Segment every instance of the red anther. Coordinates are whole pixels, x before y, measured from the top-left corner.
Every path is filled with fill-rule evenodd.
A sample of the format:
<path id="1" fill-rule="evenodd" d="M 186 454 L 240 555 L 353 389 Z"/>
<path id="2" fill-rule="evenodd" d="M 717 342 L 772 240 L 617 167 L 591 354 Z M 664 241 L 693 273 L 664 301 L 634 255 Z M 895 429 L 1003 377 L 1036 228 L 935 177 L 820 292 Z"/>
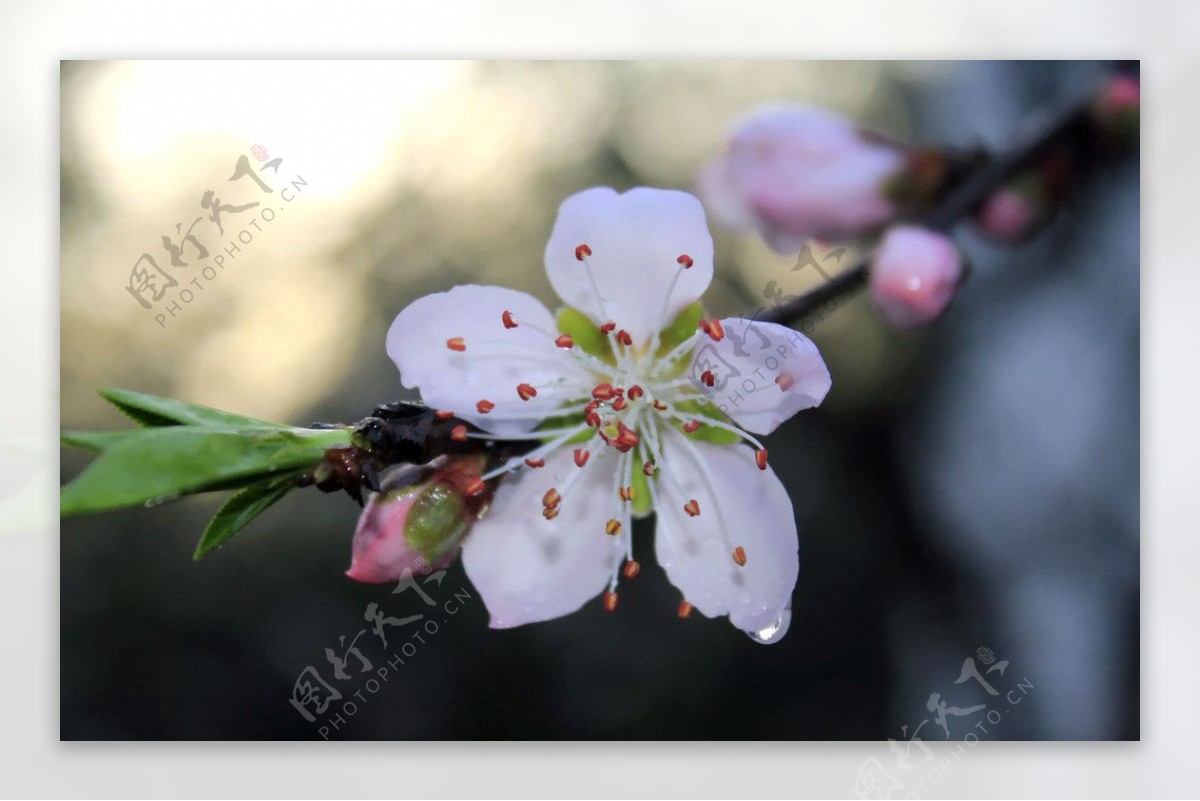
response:
<path id="1" fill-rule="evenodd" d="M 691 614 L 693 607 L 687 600 L 681 600 L 677 610 L 677 616 L 681 619 L 687 619 Z"/>
<path id="2" fill-rule="evenodd" d="M 495 404 L 487 399 L 482 399 L 476 403 L 477 411 L 481 414 L 487 414 L 495 408 Z"/>
<path id="3" fill-rule="evenodd" d="M 450 439 L 454 441 L 461 442 L 466 441 L 468 438 L 467 434 L 468 432 L 467 426 L 462 424 L 452 427 L 450 435 Z"/>
<path id="4" fill-rule="evenodd" d="M 618 435 L 614 442 L 616 446 L 621 452 L 625 452 L 638 444 L 639 438 L 635 431 L 627 426 L 622 422 L 618 422 Z"/>
<path id="5" fill-rule="evenodd" d="M 589 410 L 585 412 L 584 419 L 586 425 L 597 429 L 601 424 L 601 419 L 598 413 L 593 410 Z"/>
<path id="6" fill-rule="evenodd" d="M 683 424 L 682 428 L 684 432 L 689 433 L 689 434 L 695 432 L 700 426 L 700 422 L 692 420 Z"/>
<path id="7" fill-rule="evenodd" d="M 481 494 L 486 488 L 485 482 L 479 477 L 473 477 L 465 486 L 463 492 L 467 497 L 472 497 Z"/>
<path id="8" fill-rule="evenodd" d="M 545 466 L 545 460 L 541 459 L 533 460 L 535 459 L 526 458 L 524 461 L 526 465 L 530 468 L 541 468 Z"/>
<path id="9" fill-rule="evenodd" d="M 794 384 L 794 379 L 789 373 L 780 373 L 775 379 L 775 383 L 779 386 L 782 391 L 788 391 Z"/>
<path id="10" fill-rule="evenodd" d="M 603 596 L 603 605 L 605 610 L 609 612 L 614 612 L 617 607 L 618 599 L 618 594 L 607 589 Z"/>
<path id="11" fill-rule="evenodd" d="M 626 398 L 618 396 L 612 402 L 611 406 L 614 411 L 623 411 L 627 406 Z"/>
<path id="12" fill-rule="evenodd" d="M 609 400 L 614 397 L 616 394 L 611 384 L 607 383 L 600 383 L 593 388 L 592 393 L 592 397 L 597 400 Z"/>
<path id="13" fill-rule="evenodd" d="M 585 466 L 590 456 L 590 451 L 583 449 L 574 449 L 574 460 L 576 465 L 581 468 Z"/>
<path id="14" fill-rule="evenodd" d="M 622 573 L 625 578 L 631 580 L 635 578 L 640 573 L 640 564 L 634 560 L 627 560 L 623 568 Z"/>
<path id="15" fill-rule="evenodd" d="M 554 340 L 557 347 L 565 349 L 571 349 L 574 345 L 573 338 L 568 334 L 562 334 Z"/>
<path id="16" fill-rule="evenodd" d="M 646 461 L 642 468 L 642 472 L 648 477 L 652 477 L 654 474 L 656 469 L 654 464 L 650 461 Z"/>
<path id="17" fill-rule="evenodd" d="M 745 566 L 747 560 L 745 550 L 742 546 L 738 546 L 733 549 L 732 554 L 734 562 L 739 566 Z"/>
<path id="18" fill-rule="evenodd" d="M 583 261 L 585 257 L 592 255 L 592 249 L 586 244 L 581 244 L 575 248 L 575 255 L 578 261 Z"/>
<path id="19" fill-rule="evenodd" d="M 618 343 L 627 347 L 631 347 L 633 343 L 631 335 L 626 330 L 622 329 L 616 333 L 616 339 Z"/>
<path id="20" fill-rule="evenodd" d="M 724 338 L 724 330 L 719 320 L 702 318 L 696 326 L 715 341 L 719 341 Z"/>
<path id="21" fill-rule="evenodd" d="M 611 519 L 607 521 L 605 528 L 605 533 L 611 536 L 616 536 L 621 531 L 621 522 L 615 519 Z"/>
<path id="22" fill-rule="evenodd" d="M 435 412 L 435 417 L 440 420 L 447 420 L 452 418 L 456 415 L 453 411 L 449 410 L 439 410 Z"/>
<path id="23" fill-rule="evenodd" d="M 448 348 L 455 351 L 462 352 L 466 350 L 466 345 L 464 337 L 453 337 L 446 340 L 446 344 Z"/>
<path id="24" fill-rule="evenodd" d="M 766 449 L 757 449 L 755 455 L 756 464 L 760 470 L 766 470 L 768 463 L 767 456 L 768 458 L 768 453 Z"/>
<path id="25" fill-rule="evenodd" d="M 652 404 L 655 409 L 660 411 L 664 411 L 668 409 L 668 405 L 661 401 L 656 399 Z"/>
<path id="26" fill-rule="evenodd" d="M 538 394 L 536 388 L 526 383 L 522 383 L 517 386 L 517 392 L 521 400 L 527 401 Z"/>
<path id="27" fill-rule="evenodd" d="M 698 502 L 694 499 L 690 499 L 684 506 L 684 511 L 688 513 L 689 516 L 694 517 L 700 515 L 700 510 Z"/>
<path id="28" fill-rule="evenodd" d="M 543 510 L 543 517 L 548 520 L 551 520 L 558 516 L 559 512 L 560 511 L 558 507 L 545 507 Z"/>
<path id="29" fill-rule="evenodd" d="M 606 335 L 610 333 L 616 329 L 616 326 L 615 322 L 609 321 L 600 326 L 600 333 Z"/>
<path id="30" fill-rule="evenodd" d="M 557 489 L 552 487 L 544 495 L 542 501 L 544 507 L 557 507 L 561 501 L 561 496 Z"/>
<path id="31" fill-rule="evenodd" d="M 512 315 L 511 311 L 505 310 L 502 314 L 502 321 L 505 328 L 510 329 L 517 327 L 517 324 Z"/>
<path id="32" fill-rule="evenodd" d="M 711 370 L 706 370 L 699 376 L 702 383 L 709 387 L 713 387 L 715 384 L 715 376 Z"/>
<path id="33" fill-rule="evenodd" d="M 681 264 L 684 269 L 690 269 L 694 264 L 693 258 L 686 254 L 682 254 L 677 259 L 677 263 Z"/>
<path id="34" fill-rule="evenodd" d="M 629 387 L 626 393 L 626 397 L 631 401 L 643 396 L 644 395 L 644 391 L 640 385 L 634 384 Z"/>

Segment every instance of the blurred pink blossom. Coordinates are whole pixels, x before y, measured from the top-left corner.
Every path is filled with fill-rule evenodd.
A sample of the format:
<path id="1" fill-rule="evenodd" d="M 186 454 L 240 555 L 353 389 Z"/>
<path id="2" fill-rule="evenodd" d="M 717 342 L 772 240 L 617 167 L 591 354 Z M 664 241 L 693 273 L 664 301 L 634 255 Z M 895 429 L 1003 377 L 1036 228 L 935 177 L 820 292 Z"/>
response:
<path id="1" fill-rule="evenodd" d="M 759 232 L 777 252 L 797 251 L 811 236 L 833 241 L 851 239 L 889 220 L 897 211 L 885 191 L 890 180 L 901 175 L 906 167 L 907 151 L 894 143 L 863 135 L 849 120 L 822 109 L 803 106 L 773 106 L 756 111 L 737 126 L 725 154 L 702 167 L 697 177 L 697 190 L 712 212 L 732 227 Z"/>
<path id="2" fill-rule="evenodd" d="M 871 264 L 870 283 L 871 295 L 882 316 L 892 324 L 901 327 L 914 327 L 928 324 L 939 317 L 949 302 L 961 278 L 962 262 L 958 248 L 947 235 L 915 226 L 899 225 L 888 230 L 877 247 Z"/>

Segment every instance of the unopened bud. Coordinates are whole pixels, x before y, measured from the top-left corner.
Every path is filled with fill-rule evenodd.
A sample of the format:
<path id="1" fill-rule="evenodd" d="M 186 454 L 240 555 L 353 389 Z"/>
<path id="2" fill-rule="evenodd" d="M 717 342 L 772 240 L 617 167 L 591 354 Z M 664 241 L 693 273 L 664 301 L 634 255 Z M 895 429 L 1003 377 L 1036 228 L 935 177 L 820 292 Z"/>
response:
<path id="1" fill-rule="evenodd" d="M 892 324 L 901 327 L 914 327 L 930 323 L 939 317 L 951 299 L 962 275 L 962 259 L 956 244 L 947 235 L 915 226 L 895 226 L 887 231 L 877 247 L 871 263 L 870 284 L 871 295 L 881 314 Z"/>
<path id="2" fill-rule="evenodd" d="M 416 572 L 445 567 L 453 560 L 486 492 L 479 492 L 479 479 L 484 463 L 483 457 L 472 455 L 449 458 L 442 467 L 421 482 L 389 490 L 372 496 L 360 516 L 352 542 L 351 567 L 345 572 L 348 577 L 363 583 L 384 583 L 398 580 L 406 569 Z"/>

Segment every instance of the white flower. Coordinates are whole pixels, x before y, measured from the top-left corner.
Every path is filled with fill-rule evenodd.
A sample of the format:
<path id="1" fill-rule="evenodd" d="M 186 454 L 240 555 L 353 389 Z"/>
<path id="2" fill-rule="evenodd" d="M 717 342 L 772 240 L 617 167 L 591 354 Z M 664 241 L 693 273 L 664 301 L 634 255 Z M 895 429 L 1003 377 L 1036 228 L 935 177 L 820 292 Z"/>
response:
<path id="1" fill-rule="evenodd" d="M 491 507 L 465 540 L 463 564 L 490 611 L 492 627 L 503 628 L 565 616 L 602 593 L 606 609 L 616 608 L 618 579 L 634 575 L 631 517 L 655 510 L 657 559 L 684 597 L 679 614 L 695 609 L 710 617 L 728 615 L 734 625 L 767 642 L 784 633 L 798 568 L 796 527 L 788 494 L 766 462 L 766 451 L 753 434 L 767 434 L 797 411 L 819 404 L 831 386 L 828 372 L 813 342 L 787 327 L 735 318 L 702 319 L 697 301 L 713 279 L 713 246 L 700 202 L 684 192 L 639 188 L 623 193 L 593 187 L 564 201 L 544 254 L 551 285 L 570 306 L 556 317 L 527 293 L 472 284 L 418 299 L 396 317 L 386 342 L 406 386 L 418 388 L 426 405 L 450 411 L 486 430 L 485 439 L 541 439 L 544 445 L 483 477 L 504 477 Z M 742 386 L 724 414 L 710 401 L 710 389 L 756 369 L 755 387 Z"/>

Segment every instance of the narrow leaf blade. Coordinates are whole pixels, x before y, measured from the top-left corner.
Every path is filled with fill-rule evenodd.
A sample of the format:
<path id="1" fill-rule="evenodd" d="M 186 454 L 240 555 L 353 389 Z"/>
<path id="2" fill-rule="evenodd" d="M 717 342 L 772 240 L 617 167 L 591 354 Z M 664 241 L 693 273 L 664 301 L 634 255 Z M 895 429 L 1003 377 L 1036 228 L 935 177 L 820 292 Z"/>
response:
<path id="1" fill-rule="evenodd" d="M 198 560 L 233 537 L 252 521 L 296 487 L 295 481 L 298 474 L 292 473 L 284 476 L 265 480 L 247 487 L 233 496 L 221 507 L 208 524 L 193 554 L 193 559 Z"/>

